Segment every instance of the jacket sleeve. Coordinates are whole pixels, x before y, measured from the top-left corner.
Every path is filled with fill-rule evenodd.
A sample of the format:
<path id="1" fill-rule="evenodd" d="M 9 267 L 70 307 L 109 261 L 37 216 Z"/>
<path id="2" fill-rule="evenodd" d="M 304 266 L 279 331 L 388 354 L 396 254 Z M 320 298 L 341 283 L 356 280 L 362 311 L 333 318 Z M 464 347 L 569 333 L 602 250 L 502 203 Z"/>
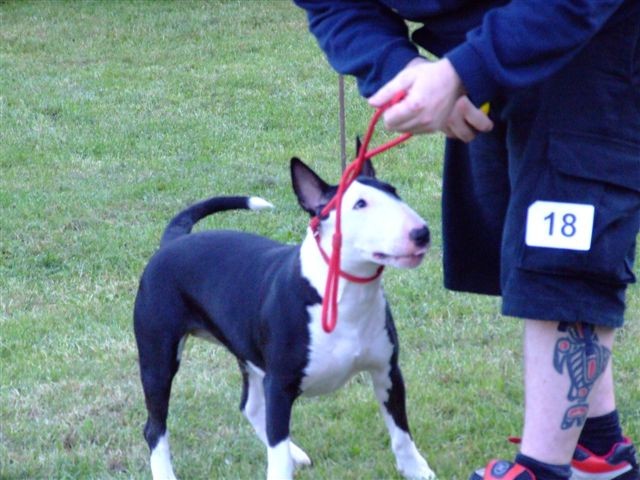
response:
<path id="1" fill-rule="evenodd" d="M 407 26 L 403 19 L 389 9 L 375 1 L 363 0 L 294 0 L 295 4 L 306 10 L 309 22 L 309 29 L 316 38 L 331 65 L 338 73 L 356 76 L 360 92 L 364 97 L 369 97 L 390 80 L 411 60 L 419 55 L 417 47 L 410 41 Z"/>
<path id="2" fill-rule="evenodd" d="M 481 25 L 468 33 L 465 42 L 446 54 L 460 77 L 471 100 L 478 105 L 490 100 L 500 88 L 517 88 L 532 85 L 552 75 L 569 62 L 593 38 L 624 0 L 513 0 L 504 6 L 490 11 L 485 15 Z"/>

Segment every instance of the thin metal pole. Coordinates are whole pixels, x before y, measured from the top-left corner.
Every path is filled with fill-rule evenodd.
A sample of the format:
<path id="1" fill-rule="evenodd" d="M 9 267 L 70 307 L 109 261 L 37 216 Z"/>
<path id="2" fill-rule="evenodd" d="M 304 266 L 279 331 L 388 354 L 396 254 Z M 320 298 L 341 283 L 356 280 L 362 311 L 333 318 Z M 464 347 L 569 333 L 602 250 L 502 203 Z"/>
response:
<path id="1" fill-rule="evenodd" d="M 339 96 L 339 122 L 340 134 L 341 166 L 343 172 L 346 168 L 346 123 L 344 85 L 344 77 L 340 74 L 338 78 Z"/>

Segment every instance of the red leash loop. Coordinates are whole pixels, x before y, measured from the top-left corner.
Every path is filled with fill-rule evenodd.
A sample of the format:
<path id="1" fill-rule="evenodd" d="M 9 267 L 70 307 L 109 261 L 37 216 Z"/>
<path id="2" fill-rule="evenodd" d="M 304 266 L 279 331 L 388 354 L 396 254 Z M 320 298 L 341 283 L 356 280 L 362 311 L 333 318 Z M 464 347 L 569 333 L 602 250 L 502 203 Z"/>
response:
<path id="1" fill-rule="evenodd" d="M 388 108 L 402 100 L 407 93 L 401 90 L 389 102 L 377 109 L 373 115 L 356 158 L 344 171 L 339 184 L 337 193 L 323 209 L 319 215 L 311 219 L 310 225 L 321 253 L 329 267 L 322 307 L 322 326 L 325 332 L 330 333 L 334 330 L 337 322 L 338 306 L 338 289 L 340 277 L 356 283 L 366 283 L 377 279 L 381 274 L 384 267 L 380 266 L 374 275 L 367 277 L 357 277 L 341 270 L 340 265 L 342 239 L 341 224 L 341 208 L 343 195 L 352 182 L 356 179 L 361 172 L 365 161 L 405 141 L 413 135 L 410 133 L 406 133 L 367 152 L 367 150 L 377 123 L 382 115 Z M 321 218 L 336 208 L 336 224 L 332 242 L 332 253 L 330 258 L 321 247 L 319 230 Z"/>

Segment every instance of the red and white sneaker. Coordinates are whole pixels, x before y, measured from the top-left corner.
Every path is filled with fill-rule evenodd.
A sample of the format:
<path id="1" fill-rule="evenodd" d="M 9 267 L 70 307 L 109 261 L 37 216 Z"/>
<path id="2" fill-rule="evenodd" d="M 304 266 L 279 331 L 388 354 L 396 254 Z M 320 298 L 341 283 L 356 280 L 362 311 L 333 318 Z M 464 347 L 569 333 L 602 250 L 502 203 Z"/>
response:
<path id="1" fill-rule="evenodd" d="M 469 478 L 469 480 L 536 480 L 535 476 L 527 467 L 504 460 L 492 460 L 486 467 L 475 471 Z"/>
<path id="2" fill-rule="evenodd" d="M 571 464 L 573 474 L 571 480 L 640 480 L 640 471 L 636 457 L 635 447 L 629 438 L 625 438 L 624 441 L 615 444 L 608 453 L 602 456 L 597 455 L 580 445 L 577 446 Z"/>

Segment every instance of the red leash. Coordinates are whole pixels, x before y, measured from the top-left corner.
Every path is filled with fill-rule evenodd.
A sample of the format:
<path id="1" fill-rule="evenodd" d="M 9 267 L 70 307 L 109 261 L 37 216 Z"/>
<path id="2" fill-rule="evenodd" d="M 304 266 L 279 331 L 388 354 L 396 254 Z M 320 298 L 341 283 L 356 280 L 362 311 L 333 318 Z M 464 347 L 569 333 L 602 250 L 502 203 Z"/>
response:
<path id="1" fill-rule="evenodd" d="M 323 209 L 319 215 L 311 219 L 310 225 L 319 247 L 321 254 L 329 266 L 322 307 L 322 326 L 325 332 L 330 333 L 334 330 L 337 322 L 338 306 L 338 286 L 340 277 L 356 283 L 366 283 L 374 280 L 380 276 L 384 267 L 380 266 L 374 275 L 367 277 L 357 277 L 341 270 L 340 263 L 342 239 L 341 222 L 341 208 L 343 195 L 352 182 L 360 175 L 365 161 L 405 141 L 413 135 L 410 133 L 406 133 L 369 151 L 367 149 L 377 123 L 385 110 L 402 100 L 407 93 L 401 91 L 392 98 L 388 103 L 377 109 L 373 115 L 356 158 L 344 171 L 339 184 L 337 193 Z M 332 240 L 332 253 L 330 258 L 320 245 L 320 234 L 319 230 L 321 217 L 326 216 L 334 207 L 336 211 L 336 223 L 335 230 Z"/>

